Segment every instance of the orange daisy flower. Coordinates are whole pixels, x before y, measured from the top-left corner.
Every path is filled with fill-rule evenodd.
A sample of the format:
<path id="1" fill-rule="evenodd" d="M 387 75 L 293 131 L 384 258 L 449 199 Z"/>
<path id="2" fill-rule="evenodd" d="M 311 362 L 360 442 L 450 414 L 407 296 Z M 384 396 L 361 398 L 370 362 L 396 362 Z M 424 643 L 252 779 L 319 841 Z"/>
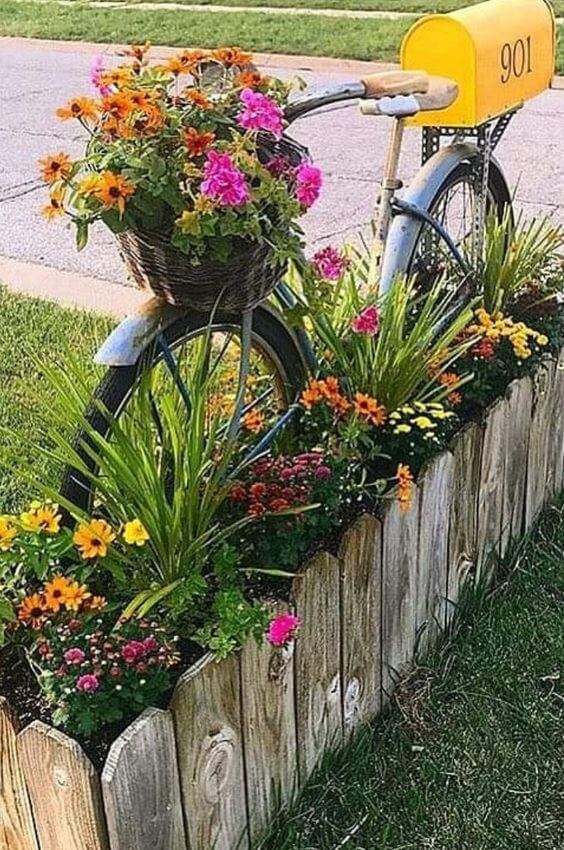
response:
<path id="1" fill-rule="evenodd" d="M 151 41 L 146 41 L 144 45 L 134 44 L 127 48 L 123 51 L 123 55 L 131 56 L 139 62 L 143 61 L 146 55 L 149 51 L 151 47 Z"/>
<path id="2" fill-rule="evenodd" d="M 377 402 L 377 400 L 365 394 L 359 393 L 355 393 L 353 404 L 355 412 L 358 416 L 367 420 L 376 426 L 381 426 L 385 424 L 387 420 L 387 414 L 384 407 Z"/>
<path id="3" fill-rule="evenodd" d="M 197 107 L 204 110 L 209 110 L 213 108 L 213 105 L 207 95 L 194 88 L 189 88 L 184 91 L 184 96 L 189 100 Z"/>
<path id="4" fill-rule="evenodd" d="M 125 66 L 121 66 L 116 68 L 105 71 L 100 77 L 100 81 L 102 85 L 108 87 L 112 86 L 119 89 L 131 84 L 134 77 L 134 73 L 132 68 Z"/>
<path id="5" fill-rule="evenodd" d="M 79 550 L 84 560 L 100 557 L 105 557 L 107 553 L 108 547 L 115 539 L 115 535 L 111 527 L 106 521 L 99 519 L 94 519 L 88 524 L 83 524 L 74 532 L 73 541 Z"/>
<path id="6" fill-rule="evenodd" d="M 36 630 L 41 628 L 46 621 L 47 617 L 46 615 L 45 600 L 41 594 L 35 593 L 25 597 L 18 609 L 18 618 L 24 625 L 29 626 Z"/>
<path id="7" fill-rule="evenodd" d="M 344 395 L 336 394 L 330 399 L 329 403 L 334 412 L 338 415 L 343 415 L 351 409 L 352 405 Z"/>
<path id="8" fill-rule="evenodd" d="M 89 611 L 102 610 L 107 605 L 107 601 L 104 597 L 98 596 L 94 596 L 84 602 L 85 606 Z"/>
<path id="9" fill-rule="evenodd" d="M 249 65 L 252 61 L 253 57 L 252 53 L 246 52 L 237 47 L 232 47 L 228 48 L 223 48 L 212 51 L 212 58 L 228 67 L 233 66 L 244 66 Z"/>
<path id="10" fill-rule="evenodd" d="M 56 218 L 64 214 L 64 205 L 65 191 L 64 187 L 62 187 L 52 191 L 49 196 L 49 203 L 42 208 L 42 215 L 49 220 Z"/>
<path id="11" fill-rule="evenodd" d="M 300 402 L 306 409 L 310 410 L 318 403 L 323 400 L 323 396 L 321 388 L 321 382 L 317 380 L 313 379 L 309 381 L 307 388 L 302 393 L 300 397 Z"/>
<path id="12" fill-rule="evenodd" d="M 148 105 L 141 113 L 138 117 L 134 119 L 132 127 L 134 131 L 147 134 L 155 132 L 162 128 L 165 123 L 165 116 L 157 106 L 152 105 Z"/>
<path id="13" fill-rule="evenodd" d="M 242 419 L 243 426 L 250 432 L 254 434 L 259 434 L 264 429 L 265 419 L 263 412 L 256 408 L 247 413 Z"/>
<path id="14" fill-rule="evenodd" d="M 270 81 L 270 77 L 261 74 L 257 71 L 247 71 L 239 74 L 236 79 L 235 84 L 243 88 L 257 88 L 268 85 Z"/>
<path id="15" fill-rule="evenodd" d="M 61 607 L 64 607 L 71 583 L 66 577 L 59 575 L 53 578 L 50 582 L 46 582 L 44 586 L 45 594 L 44 599 L 46 608 L 55 613 L 59 611 Z"/>
<path id="16" fill-rule="evenodd" d="M 46 183 L 51 184 L 61 179 L 69 177 L 72 170 L 73 164 L 69 157 L 66 153 L 60 152 L 58 154 L 50 155 L 38 161 L 41 168 L 42 178 Z"/>
<path id="17" fill-rule="evenodd" d="M 182 74 L 186 74 L 190 73 L 190 64 L 181 54 L 170 58 L 163 67 L 167 71 L 177 77 Z"/>
<path id="18" fill-rule="evenodd" d="M 459 376 L 454 372 L 443 372 L 438 378 L 438 383 L 448 388 L 458 384 L 460 380 Z M 462 400 L 462 394 L 456 390 L 454 390 L 447 395 L 447 399 L 455 406 L 461 404 Z"/>
<path id="19" fill-rule="evenodd" d="M 85 121 L 97 119 L 99 112 L 99 107 L 96 101 L 91 98 L 85 97 L 77 97 L 71 99 L 66 106 L 56 109 L 56 115 L 62 120 L 78 119 Z"/>
<path id="20" fill-rule="evenodd" d="M 69 610 L 77 611 L 86 603 L 90 600 L 91 596 L 87 589 L 86 585 L 79 585 L 79 583 L 75 581 L 70 584 L 66 592 L 65 601 L 65 607 Z"/>
<path id="21" fill-rule="evenodd" d="M 408 510 L 412 501 L 414 486 L 412 473 L 408 465 L 404 464 L 399 464 L 397 470 L 395 479 L 398 485 L 398 500 L 401 510 L 406 511 Z"/>
<path id="22" fill-rule="evenodd" d="M 102 100 L 102 111 L 112 116 L 116 119 L 123 119 L 129 116 L 133 108 L 131 97 L 131 93 L 127 90 L 123 90 L 112 94 L 106 95 Z"/>
<path id="23" fill-rule="evenodd" d="M 100 177 L 97 187 L 92 190 L 92 194 L 108 209 L 117 207 L 121 217 L 124 213 L 127 199 L 135 193 L 135 187 L 121 176 L 112 172 L 104 172 Z"/>
<path id="24" fill-rule="evenodd" d="M 190 156 L 195 157 L 203 155 L 211 145 L 215 139 L 215 133 L 211 132 L 199 132 L 195 127 L 190 127 L 185 129 L 183 134 L 184 142 L 189 152 Z"/>

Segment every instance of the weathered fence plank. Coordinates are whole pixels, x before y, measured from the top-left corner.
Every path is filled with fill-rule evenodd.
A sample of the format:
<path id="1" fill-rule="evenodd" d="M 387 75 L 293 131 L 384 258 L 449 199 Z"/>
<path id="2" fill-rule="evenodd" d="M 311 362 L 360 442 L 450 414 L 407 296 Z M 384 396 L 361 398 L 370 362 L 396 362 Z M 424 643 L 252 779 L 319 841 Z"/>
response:
<path id="1" fill-rule="evenodd" d="M 454 456 L 449 452 L 444 452 L 429 463 L 418 483 L 420 490 L 419 525 L 419 548 L 417 562 L 416 623 L 419 648 L 423 651 L 428 649 L 439 632 L 444 631 L 446 619 L 446 603 L 448 592 L 449 531 L 455 464 Z"/>
<path id="2" fill-rule="evenodd" d="M 505 459 L 502 520 L 502 534 L 500 552 L 502 558 L 511 542 L 522 533 L 524 519 L 528 445 L 532 411 L 532 382 L 529 376 L 511 382 L 506 393 L 507 406 L 505 432 Z"/>
<path id="3" fill-rule="evenodd" d="M 553 474 L 550 468 L 551 444 L 554 433 L 554 422 L 552 421 L 553 399 L 552 391 L 555 373 L 555 361 L 544 360 L 533 377 L 533 400 L 527 463 L 527 476 L 525 518 L 525 531 L 530 529 L 547 499 L 553 492 Z"/>
<path id="4" fill-rule="evenodd" d="M 242 697 L 245 763 L 250 837 L 253 842 L 265 831 L 275 813 L 291 799 L 296 781 L 295 773 L 297 754 L 294 678 L 294 643 L 284 647 L 274 647 L 266 643 L 259 647 L 252 639 L 246 644 L 241 653 Z M 287 610 L 287 606 L 277 606 L 277 613 Z"/>
<path id="5" fill-rule="evenodd" d="M 564 347 L 559 355 L 558 360 L 555 366 L 553 385 L 553 414 L 554 432 L 552 464 L 554 475 L 554 493 L 560 494 L 564 485 Z"/>
<path id="6" fill-rule="evenodd" d="M 407 511 L 402 510 L 399 503 L 393 496 L 386 506 L 382 522 L 383 549 L 382 564 L 383 575 L 382 588 L 382 677 L 383 699 L 388 698 L 393 690 L 397 679 L 413 658 L 416 636 L 416 603 L 419 514 L 419 490 L 415 486 L 413 500 Z"/>
<path id="7" fill-rule="evenodd" d="M 476 572 L 478 559 L 477 547 L 478 507 L 483 439 L 483 431 L 479 425 L 472 423 L 463 428 L 453 439 L 450 447 L 454 460 L 449 529 L 449 563 L 448 567 L 446 619 L 447 625 L 454 613 L 463 587 L 468 577 Z"/>
<path id="8" fill-rule="evenodd" d="M 305 781 L 317 764 L 325 751 L 342 738 L 340 578 L 340 566 L 337 559 L 326 553 L 321 553 L 313 559 L 294 580 L 293 589 L 296 611 L 302 622 L 295 651 L 298 762 L 301 782 Z"/>
<path id="9" fill-rule="evenodd" d="M 149 707 L 113 744 L 102 772 L 102 789 L 111 850 L 186 850 L 173 723 L 171 713 Z"/>
<path id="10" fill-rule="evenodd" d="M 18 743 L 41 850 L 108 850 L 107 835 L 102 803 L 99 778 L 92 764 L 76 741 L 39 721 L 35 721 L 19 734 Z"/>
<path id="11" fill-rule="evenodd" d="M 190 850 L 231 850 L 248 846 L 245 836 L 247 829 L 247 811 L 245 787 L 241 714 L 239 655 L 233 655 L 218 663 L 209 654 L 180 678 L 176 687 L 171 704 L 175 727 L 181 789 Z"/>
<path id="12" fill-rule="evenodd" d="M 341 566 L 342 598 L 342 678 L 343 718 L 345 735 L 352 733 L 358 725 L 371 719 L 377 715 L 381 706 L 381 615 L 382 593 L 382 551 L 381 524 L 375 517 L 366 515 L 360 518 L 345 534 L 339 552 Z"/>
<path id="13" fill-rule="evenodd" d="M 0 696 L 0 850 L 37 850 L 38 847 L 28 794 L 18 751 L 16 733 L 17 725 L 6 700 Z"/>
<path id="14" fill-rule="evenodd" d="M 504 494 L 506 430 L 508 405 L 504 398 L 500 398 L 487 409 L 484 427 L 483 445 L 478 502 L 478 570 L 489 575 L 500 552 L 503 514 Z"/>

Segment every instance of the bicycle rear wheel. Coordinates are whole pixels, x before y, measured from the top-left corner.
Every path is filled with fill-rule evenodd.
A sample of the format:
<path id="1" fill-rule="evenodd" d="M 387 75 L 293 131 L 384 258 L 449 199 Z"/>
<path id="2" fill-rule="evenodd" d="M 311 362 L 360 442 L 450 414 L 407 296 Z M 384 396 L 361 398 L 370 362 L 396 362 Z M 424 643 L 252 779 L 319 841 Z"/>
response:
<path id="1" fill-rule="evenodd" d="M 275 312 L 259 305 L 253 312 L 251 366 L 249 381 L 258 395 L 262 409 L 269 412 L 270 418 L 279 416 L 294 402 L 306 379 L 307 370 L 300 346 L 291 330 Z M 173 355 L 180 375 L 184 364 L 189 361 L 190 344 L 210 332 L 215 349 L 226 361 L 225 385 L 218 387 L 217 403 L 229 405 L 229 396 L 233 390 L 232 379 L 238 374 L 237 353 L 240 349 L 241 327 L 241 315 L 219 311 L 211 321 L 208 315 L 192 311 L 187 311 L 163 332 L 164 341 Z M 174 379 L 164 360 L 162 350 L 157 343 L 152 343 L 134 366 L 113 367 L 108 370 L 94 394 L 85 416 L 90 426 L 103 436 L 109 435 L 108 413 L 115 418 L 121 417 L 135 396 L 135 390 L 141 378 L 149 372 L 154 372 L 160 385 L 171 384 Z M 89 477 L 70 467 L 64 471 L 61 492 L 72 504 L 83 510 L 90 510 L 94 496 Z M 82 428 L 75 436 L 74 444 L 90 470 L 95 472 L 95 467 L 79 447 L 88 442 L 88 428 Z M 259 406 L 255 402 L 248 407 L 258 410 Z"/>

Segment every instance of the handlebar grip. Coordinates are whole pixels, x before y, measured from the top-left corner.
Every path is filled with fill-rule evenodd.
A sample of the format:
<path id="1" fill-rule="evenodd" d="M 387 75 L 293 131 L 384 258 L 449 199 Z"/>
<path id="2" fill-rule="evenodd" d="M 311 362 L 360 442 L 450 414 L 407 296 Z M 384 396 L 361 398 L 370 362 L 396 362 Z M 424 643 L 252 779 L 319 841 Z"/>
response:
<path id="1" fill-rule="evenodd" d="M 380 98 L 386 96 L 417 94 L 425 94 L 429 88 L 429 76 L 424 72 L 389 71 L 391 72 L 376 73 L 360 79 L 365 88 L 365 97 L 370 98 Z"/>

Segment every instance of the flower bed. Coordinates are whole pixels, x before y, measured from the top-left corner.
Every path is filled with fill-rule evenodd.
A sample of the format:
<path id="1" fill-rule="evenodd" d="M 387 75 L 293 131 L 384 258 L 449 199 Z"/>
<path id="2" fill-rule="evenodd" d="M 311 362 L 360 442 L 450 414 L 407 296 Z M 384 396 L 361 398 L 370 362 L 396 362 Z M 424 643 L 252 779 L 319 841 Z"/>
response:
<path id="1" fill-rule="evenodd" d="M 88 508 L 71 502 L 50 483 L 34 481 L 42 498 L 20 513 L 0 517 L 1 620 L 3 692 L 28 725 L 21 731 L 6 703 L 2 704 L 2 825 L 11 848 L 229 850 L 259 837 L 275 810 L 305 781 L 324 753 L 382 710 L 417 647 L 428 647 L 449 624 L 466 576 L 489 571 L 563 483 L 564 433 L 560 411 L 564 393 L 561 233 L 548 222 L 513 225 L 509 218 L 489 222 L 477 298 L 451 315 L 459 281 L 452 270 L 436 280 L 398 280 L 387 295 L 379 293 L 366 255 L 326 247 L 308 263 L 292 262 L 287 276 L 297 296 L 287 320 L 308 328 L 319 366 L 298 390 L 295 423 L 257 456 L 248 453 L 281 414 L 274 395 L 261 390 L 277 382 L 264 361 L 252 359 L 248 379 L 238 387 L 237 345 L 204 332 L 183 352 L 182 383 L 158 366 L 140 376 L 121 416 L 97 406 L 98 425 L 85 415 L 84 382 L 71 357 L 61 370 L 44 364 L 44 378 L 55 390 L 42 449 L 73 468 L 95 497 Z M 260 153 L 279 138 L 286 87 L 244 68 L 238 51 L 183 54 L 163 69 L 147 66 L 144 48 L 133 48 L 130 65 L 93 74 L 101 100 L 75 98 L 60 115 L 80 120 L 91 135 L 84 161 L 50 158 L 42 165 L 52 193 L 50 209 L 67 210 L 81 233 L 98 218 L 126 239 L 165 218 L 168 242 L 190 264 L 233 255 L 238 237 L 275 248 L 281 264 L 298 257 L 296 219 L 318 195 L 321 177 L 310 165 Z M 1 458 L 34 482 L 33 465 L 12 454 Z M 246 405 L 240 434 L 232 428 L 240 400 Z M 79 428 L 79 444 L 62 436 Z M 180 88 L 183 73 L 195 84 Z"/>

